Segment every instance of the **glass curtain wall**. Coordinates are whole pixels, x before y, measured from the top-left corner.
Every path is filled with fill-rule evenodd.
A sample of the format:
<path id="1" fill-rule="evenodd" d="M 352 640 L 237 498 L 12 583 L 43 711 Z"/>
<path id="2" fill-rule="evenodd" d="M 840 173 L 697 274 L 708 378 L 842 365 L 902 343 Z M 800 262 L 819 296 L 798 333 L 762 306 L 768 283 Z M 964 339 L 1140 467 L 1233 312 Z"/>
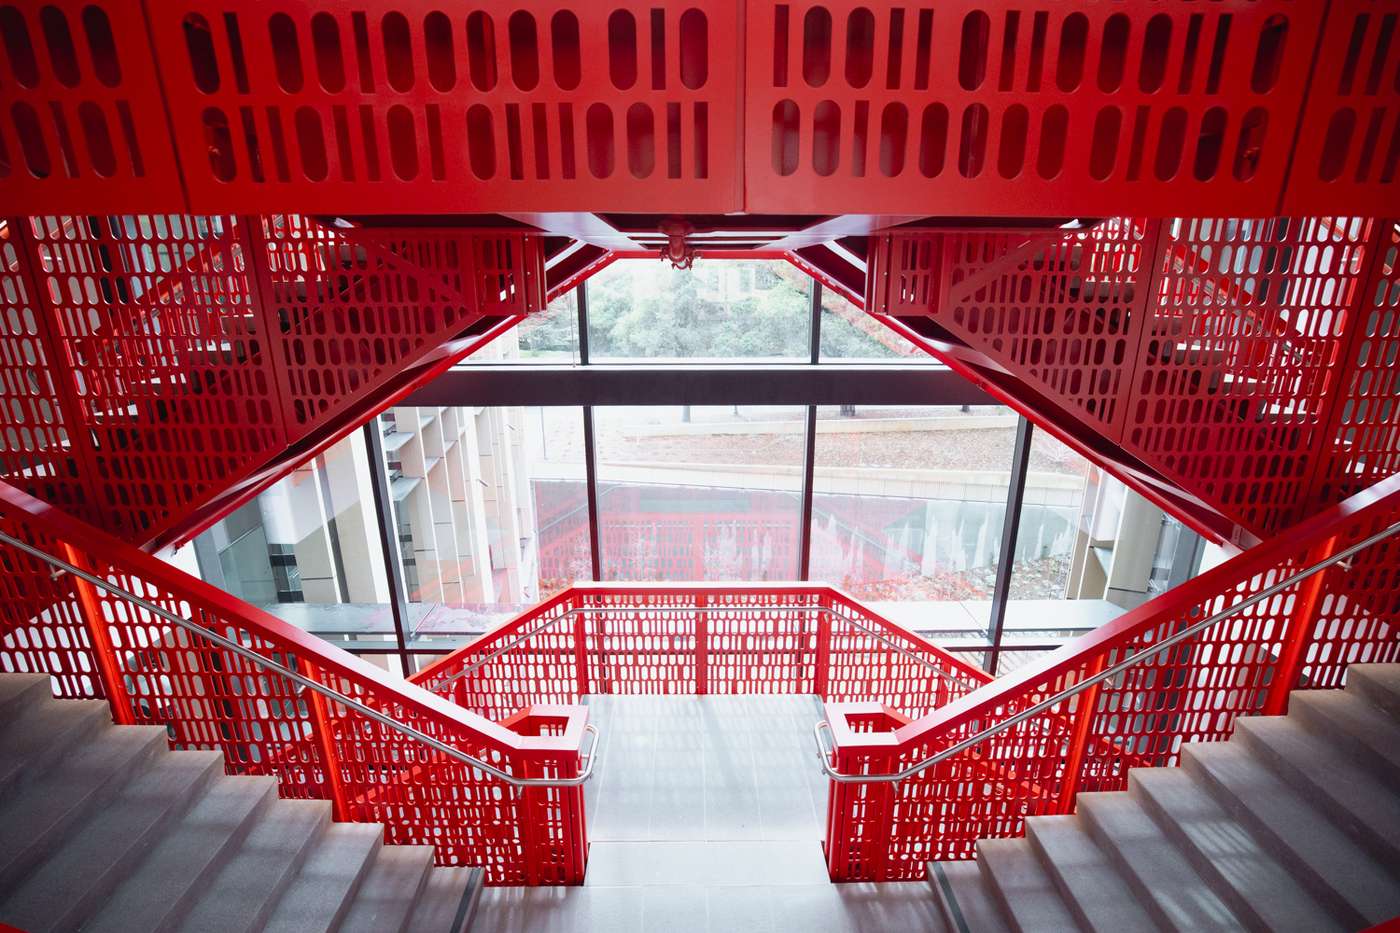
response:
<path id="1" fill-rule="evenodd" d="M 1003 673 L 1065 638 L 1095 627 L 1197 572 L 1202 540 L 1044 431 L 1030 431 L 1026 471 L 1015 483 L 1019 418 L 1006 407 L 949 405 L 817 406 L 796 405 L 578 406 L 504 405 L 391 408 L 199 536 L 193 550 L 204 579 L 391 669 L 410 670 L 594 572 L 607 581 L 792 580 L 801 577 L 804 530 L 810 551 L 806 578 L 836 584 L 896 621 L 976 660 L 992 641 L 1000 642 Z M 704 262 L 682 273 L 658 261 L 617 262 L 586 284 L 584 308 L 568 294 L 473 356 L 468 364 L 589 365 L 596 363 L 784 363 L 935 367 L 925 354 L 783 262 Z M 802 528 L 804 493 L 811 490 L 812 524 Z M 589 511 L 590 484 L 596 490 L 597 535 Z M 1008 505 L 1020 502 L 1018 523 L 1007 528 Z M 594 424 L 592 457 L 585 443 L 587 418 Z"/>

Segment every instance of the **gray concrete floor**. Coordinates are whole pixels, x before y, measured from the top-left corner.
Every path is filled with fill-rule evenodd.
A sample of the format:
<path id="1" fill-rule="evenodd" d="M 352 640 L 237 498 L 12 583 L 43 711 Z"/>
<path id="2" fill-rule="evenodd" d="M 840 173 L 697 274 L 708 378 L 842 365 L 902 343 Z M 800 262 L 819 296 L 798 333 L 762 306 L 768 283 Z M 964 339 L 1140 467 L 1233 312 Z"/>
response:
<path id="1" fill-rule="evenodd" d="M 602 731 L 599 762 L 585 795 L 590 844 L 587 884 L 574 888 L 496 888 L 485 891 L 475 928 L 493 931 L 674 931 L 678 933 L 873 931 L 942 930 L 933 895 L 923 883 L 834 885 L 828 881 L 821 850 L 827 789 L 814 755 L 811 731 L 822 710 L 815 696 L 703 696 L 590 697 L 591 718 Z"/>

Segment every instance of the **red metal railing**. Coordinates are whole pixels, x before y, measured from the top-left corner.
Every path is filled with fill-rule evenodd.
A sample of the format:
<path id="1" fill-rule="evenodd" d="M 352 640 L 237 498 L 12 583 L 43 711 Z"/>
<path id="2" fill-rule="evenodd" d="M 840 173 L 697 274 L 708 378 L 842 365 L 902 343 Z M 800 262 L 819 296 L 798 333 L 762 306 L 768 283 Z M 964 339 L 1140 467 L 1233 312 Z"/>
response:
<path id="1" fill-rule="evenodd" d="M 873 700 L 914 717 L 935 709 L 989 681 L 989 675 L 874 613 L 836 589 L 818 584 L 603 584 L 579 583 L 416 674 L 413 681 L 491 719 L 531 703 L 575 703 L 585 694 L 813 694 L 829 700 Z"/>
<path id="2" fill-rule="evenodd" d="M 828 702 L 831 786 L 826 856 L 834 880 L 921 879 L 929 860 L 971 858 L 976 839 L 1020 835 L 1025 816 L 1072 812 L 1077 792 L 1122 789 L 1130 766 L 1174 764 L 1184 742 L 1226 739 L 1240 715 L 1282 713 L 1291 689 L 1339 686 L 1349 663 L 1396 661 L 1400 650 L 1400 476 L 1395 476 L 1252 549 L 1012 674 L 957 698 L 914 721 L 875 704 Z M 1307 572 L 1330 558 L 1337 563 Z"/>
<path id="3" fill-rule="evenodd" d="M 0 635 L 0 670 L 50 672 L 61 696 L 108 699 L 116 723 L 164 725 L 174 749 L 220 749 L 230 773 L 274 775 L 282 797 L 331 799 L 337 820 L 382 823 L 390 843 L 434 845 L 439 864 L 482 866 L 493 884 L 569 884 L 583 881 L 587 851 L 581 783 L 592 763 L 581 754 L 588 722 L 586 707 L 552 704 L 519 704 L 495 723 L 390 675 L 0 482 Z"/>

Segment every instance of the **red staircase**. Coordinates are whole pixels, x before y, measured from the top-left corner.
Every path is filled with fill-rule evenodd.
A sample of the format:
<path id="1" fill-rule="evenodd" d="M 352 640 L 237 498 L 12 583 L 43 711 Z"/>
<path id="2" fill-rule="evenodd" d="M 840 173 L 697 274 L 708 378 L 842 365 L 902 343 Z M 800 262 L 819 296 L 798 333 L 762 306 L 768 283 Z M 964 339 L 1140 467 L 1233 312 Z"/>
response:
<path id="1" fill-rule="evenodd" d="M 586 706 L 524 704 L 496 722 L 450 703 L 322 641 L 12 487 L 0 483 L 0 627 L 6 632 L 0 670 L 51 673 L 58 696 L 107 699 L 116 723 L 166 726 L 172 748 L 221 750 L 228 774 L 275 775 L 282 798 L 329 799 L 338 821 L 382 823 L 389 843 L 435 846 L 438 865 L 482 866 L 491 884 L 577 884 L 583 880 L 587 854 L 581 786 L 592 764 Z"/>

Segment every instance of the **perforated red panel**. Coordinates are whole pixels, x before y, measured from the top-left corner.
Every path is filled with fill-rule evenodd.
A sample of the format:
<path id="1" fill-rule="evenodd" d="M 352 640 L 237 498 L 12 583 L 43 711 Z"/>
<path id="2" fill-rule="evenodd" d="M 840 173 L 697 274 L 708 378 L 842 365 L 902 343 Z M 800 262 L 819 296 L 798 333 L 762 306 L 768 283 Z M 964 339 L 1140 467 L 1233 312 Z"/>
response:
<path id="1" fill-rule="evenodd" d="M 1328 433 L 1323 439 L 1333 454 L 1320 461 L 1309 499 L 1317 503 L 1340 500 L 1400 470 L 1400 229 L 1392 220 L 1378 220 L 1377 247 L 1368 258 L 1370 274 L 1361 281 L 1357 309 L 1346 324 L 1350 340 L 1338 362 L 1339 374 Z"/>
<path id="2" fill-rule="evenodd" d="M 255 218 L 176 215 L 48 216 L 0 223 L 0 401 L 0 468 L 28 491 L 135 542 L 158 541 L 218 516 L 213 504 L 255 474 L 263 484 L 277 477 L 273 464 L 298 442 L 328 438 L 409 387 L 404 371 L 448 365 L 479 341 L 543 305 L 543 260 L 538 236 L 476 229 L 337 231 L 296 215 Z"/>
<path id="3" fill-rule="evenodd" d="M 55 342 L 44 378 L 61 382 L 77 401 L 72 441 L 86 447 L 91 466 L 81 478 L 100 523 L 131 541 L 149 537 L 191 506 L 286 444 L 275 386 L 236 219 L 179 215 L 138 216 L 33 218 L 23 234 L 46 305 Z"/>
<path id="4" fill-rule="evenodd" d="M 1177 222 L 1167 235 L 1165 254 L 1134 381 L 1124 443 L 1167 475 L 1259 533 L 1272 533 L 1313 512 L 1306 500 L 1315 458 L 1332 456 L 1324 431 L 1349 311 L 1358 299 L 1372 223 L 1358 219 L 1305 218 L 1268 220 L 1190 220 Z"/>
<path id="5" fill-rule="evenodd" d="M 515 233 L 488 234 L 459 230 L 337 230 L 293 214 L 262 219 L 258 268 L 264 285 L 264 299 L 278 328 L 271 341 L 286 402 L 289 434 L 298 438 L 368 392 L 385 377 L 443 343 L 464 335 L 484 314 L 521 317 L 544 306 L 537 237 Z"/>
<path id="6" fill-rule="evenodd" d="M 313 10 L 278 0 L 240 4 L 236 12 L 206 0 L 182 0 L 149 6 L 176 136 L 194 205 L 241 203 L 241 210 L 420 213 L 546 210 L 725 211 L 740 209 L 738 152 L 738 27 L 735 5 L 659 6 L 630 1 L 578 6 L 532 0 L 518 9 L 472 9 L 417 0 L 368 10 Z"/>
<path id="7" fill-rule="evenodd" d="M 1390 0 L 1331 0 L 1319 44 L 1281 212 L 1288 214 L 1328 213 L 1373 214 L 1380 205 L 1395 204 L 1395 184 L 1400 168 L 1400 111 L 1394 100 L 1400 93 L 1400 49 L 1395 40 L 1400 4 Z"/>
<path id="8" fill-rule="evenodd" d="M 1265 2 L 1224 7 L 1175 0 L 1075 6 L 1043 0 L 1007 6 L 966 0 L 929 7 L 900 4 L 866 6 L 855 0 L 789 3 L 769 0 L 747 4 L 746 208 L 751 211 L 1026 216 L 1112 215 L 1126 210 L 1160 216 L 1225 202 L 1244 215 L 1275 212 L 1323 9 L 1316 3 Z"/>
<path id="9" fill-rule="evenodd" d="M 937 858 L 971 858 L 976 839 L 1020 835 L 1027 815 L 1071 812 L 1077 791 L 1123 789 L 1130 767 L 1175 765 L 1183 743 L 1228 739 L 1239 716 L 1261 713 L 1267 702 L 1283 703 L 1285 688 L 1340 686 L 1348 663 L 1400 657 L 1395 571 L 1397 550 L 1392 538 L 1325 572 L 1320 581 L 1299 581 L 1071 698 L 1026 718 L 897 784 L 834 786 L 827 854 L 833 878 L 840 880 L 922 879 L 926 861 Z M 1213 569 L 1087 636 L 1076 653 L 1059 652 L 988 684 L 955 709 L 936 710 L 902 730 L 903 717 L 877 715 L 879 706 L 866 703 L 829 706 L 838 766 L 846 773 L 888 774 L 906 768 L 1016 715 L 1120 661 L 1136 656 L 1188 625 L 1239 604 L 1329 553 L 1355 545 L 1400 518 L 1400 479 L 1392 478 L 1379 487 Z M 1292 669 L 1283 661 L 1289 645 L 1301 646 L 1300 664 Z M 863 741 L 860 732 L 897 732 L 896 736 Z M 1308 589 L 1316 584 L 1320 597 L 1311 611 Z M 1362 592 L 1386 594 L 1379 600 L 1354 598 Z"/>
<path id="10" fill-rule="evenodd" d="M 1129 378 L 1143 328 L 1144 240 L 1157 226 L 1120 218 L 1074 234 L 1055 231 L 949 231 L 930 242 L 922 234 L 892 235 L 881 246 L 892 265 L 888 274 L 880 262 L 871 283 L 875 302 L 883 288 L 891 314 L 929 314 L 952 334 L 1036 384 L 1041 392 L 1093 425 L 1096 431 L 1113 440 L 1121 436 Z"/>
<path id="11" fill-rule="evenodd" d="M 1040 420 L 1109 442 L 1177 488 L 1254 533 L 1267 536 L 1391 472 L 1397 415 L 1387 396 L 1393 317 L 1380 303 L 1391 302 L 1389 266 L 1376 254 L 1390 222 L 1316 217 L 1255 220 L 1106 221 L 1085 232 L 950 230 L 892 234 L 879 240 L 873 254 L 869 309 L 934 331 L 954 355 L 964 346 L 1011 376 L 1014 396 Z"/>
<path id="12" fill-rule="evenodd" d="M 85 515 L 90 511 L 89 497 L 82 480 L 89 470 L 89 445 L 78 425 L 76 400 L 64 370 L 54 333 L 55 322 L 42 303 L 29 257 L 19 243 L 20 233 L 12 228 L 5 229 L 8 238 L 0 241 L 0 408 L 3 433 L 0 445 L 0 468 L 8 480 L 33 495 L 76 514 Z"/>
<path id="13" fill-rule="evenodd" d="M 54 692 L 58 696 L 83 699 L 102 698 L 106 695 L 98 675 L 89 633 L 78 606 L 71 578 L 55 577 L 49 566 L 9 546 L 0 546 L 0 672 L 51 673 Z M 51 537 L 7 519 L 0 522 L 0 531 L 23 539 L 25 531 L 33 531 L 36 543 L 50 552 L 60 547 Z"/>
<path id="14" fill-rule="evenodd" d="M 954 661 L 949 654 L 900 629 L 844 595 L 836 594 L 828 602 L 831 610 L 829 655 L 827 660 L 824 698 L 831 701 L 870 701 L 910 717 L 920 716 L 977 688 L 991 679 L 985 672 Z"/>
<path id="15" fill-rule="evenodd" d="M 5 88 L 0 114 L 0 200 L 7 214 L 92 210 L 106 211 L 182 210 L 184 201 L 146 29 L 142 3 L 137 0 L 106 0 L 99 4 L 75 0 L 0 5 L 0 85 Z"/>

